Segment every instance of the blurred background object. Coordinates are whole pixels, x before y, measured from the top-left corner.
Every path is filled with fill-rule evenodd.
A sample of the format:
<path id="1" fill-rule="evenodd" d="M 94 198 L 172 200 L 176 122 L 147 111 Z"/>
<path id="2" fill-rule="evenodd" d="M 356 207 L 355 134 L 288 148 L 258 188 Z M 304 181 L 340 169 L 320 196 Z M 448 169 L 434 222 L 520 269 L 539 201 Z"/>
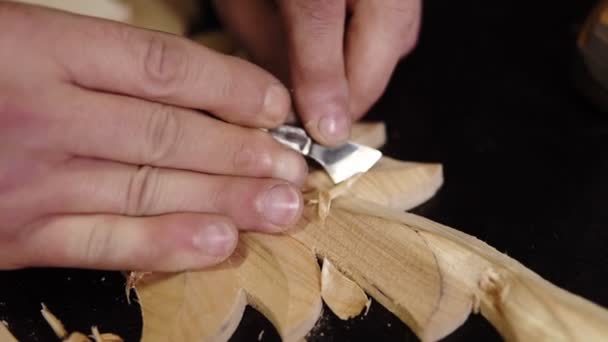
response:
<path id="1" fill-rule="evenodd" d="M 608 112 L 608 0 L 600 0 L 593 10 L 590 13 L 579 34 L 577 44 L 580 57 L 577 67 L 577 83 L 579 87 L 590 99 L 605 112 Z"/>
<path id="2" fill-rule="evenodd" d="M 197 19 L 200 14 L 197 0 L 90 0 L 86 1 L 80 0 L 16 0 L 20 2 L 49 7 L 79 14 L 86 15 L 124 22 L 136 26 L 181 35 L 186 35 L 193 20 Z"/>

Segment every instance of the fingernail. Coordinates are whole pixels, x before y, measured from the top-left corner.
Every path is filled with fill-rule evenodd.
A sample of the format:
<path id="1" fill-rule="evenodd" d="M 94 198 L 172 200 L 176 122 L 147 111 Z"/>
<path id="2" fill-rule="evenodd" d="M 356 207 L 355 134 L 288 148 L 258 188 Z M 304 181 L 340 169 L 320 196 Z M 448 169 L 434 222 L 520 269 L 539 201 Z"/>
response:
<path id="1" fill-rule="evenodd" d="M 271 188 L 262 196 L 264 196 L 262 204 L 262 215 L 272 224 L 280 226 L 285 226 L 294 222 L 301 212 L 302 200 L 298 191 L 293 187 L 286 184 L 281 184 Z"/>
<path id="2" fill-rule="evenodd" d="M 308 167 L 303 157 L 294 152 L 286 150 L 274 161 L 273 177 L 279 179 L 283 179 L 298 185 L 302 184 L 307 174 Z"/>
<path id="3" fill-rule="evenodd" d="M 266 117 L 271 125 L 276 125 L 284 122 L 287 116 L 289 110 L 290 104 L 290 96 L 286 89 L 282 85 L 273 84 L 267 89 L 264 100 L 264 113 Z"/>
<path id="4" fill-rule="evenodd" d="M 237 238 L 234 227 L 233 227 L 227 223 L 221 222 L 216 222 L 218 223 L 209 224 L 202 227 L 197 234 L 194 235 L 192 239 L 192 244 L 202 252 L 210 256 L 217 257 L 222 257 L 230 254 L 235 245 L 235 241 Z"/>
<path id="5" fill-rule="evenodd" d="M 319 121 L 318 125 L 319 131 L 327 143 L 332 144 L 340 144 L 346 142 L 350 135 L 350 121 L 345 112 L 345 114 L 340 115 L 338 114 L 328 114 L 322 117 Z"/>

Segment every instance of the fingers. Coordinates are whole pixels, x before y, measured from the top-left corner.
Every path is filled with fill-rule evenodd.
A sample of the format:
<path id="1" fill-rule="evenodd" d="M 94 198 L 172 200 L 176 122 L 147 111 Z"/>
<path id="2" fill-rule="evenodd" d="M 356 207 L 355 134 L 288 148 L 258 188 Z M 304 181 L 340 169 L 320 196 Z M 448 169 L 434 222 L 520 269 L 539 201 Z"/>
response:
<path id="1" fill-rule="evenodd" d="M 377 101 L 384 91 L 389 81 L 390 77 L 401 57 L 410 52 L 416 41 L 420 24 L 420 18 L 421 4 L 420 0 L 395 0 L 379 1 L 359 0 L 355 5 L 351 19 L 349 23 L 345 51 L 347 76 L 349 84 L 350 108 L 354 118 L 359 118 Z"/>
<path id="2" fill-rule="evenodd" d="M 257 129 L 250 129 L 226 123 L 195 111 L 123 96 L 93 92 L 86 90 L 76 89 L 65 94 L 69 99 L 58 99 L 57 104 L 61 102 L 64 124 L 57 126 L 62 130 L 55 135 L 65 149 L 75 155 L 118 161 L 138 165 L 148 165 L 216 174 L 283 179 L 300 185 L 306 176 L 307 170 L 306 163 L 302 156 L 278 143 L 268 134 Z"/>
<path id="3" fill-rule="evenodd" d="M 230 256 L 237 244 L 238 234 L 233 224 L 225 217 L 203 214 L 174 214 L 157 217 L 136 218 L 112 215 L 77 215 L 52 217 L 41 222 L 27 231 L 27 237 L 20 246 L 21 262 L 27 265 L 71 267 L 119 270 L 172 271 L 204 268 L 218 263 Z"/>
<path id="4" fill-rule="evenodd" d="M 246 0 L 215 0 L 214 4 L 218 15 L 229 32 L 236 37 L 239 42 L 257 64 L 270 71 L 285 83 L 289 85 L 289 65 L 286 57 L 286 43 L 282 20 L 272 1 Z"/>
<path id="5" fill-rule="evenodd" d="M 180 212 L 207 213 L 229 217 L 239 229 L 260 231 L 273 233 L 283 231 L 299 219 L 303 208 L 303 200 L 299 190 L 285 181 L 264 179 L 206 175 L 198 173 L 178 170 L 153 168 L 148 166 L 140 167 L 124 164 L 93 160 L 75 159 L 65 165 L 65 169 L 59 176 L 47 182 L 57 189 L 40 189 L 46 193 L 60 194 L 44 200 L 53 212 L 64 212 L 67 207 L 70 213 L 104 213 L 123 214 L 131 216 L 152 216 Z"/>
<path id="6" fill-rule="evenodd" d="M 305 126 L 314 139 L 323 144 L 330 145 L 337 145 L 344 142 L 350 135 L 351 120 L 348 105 L 348 88 L 345 72 L 343 46 L 346 5 L 344 0 L 329 1 L 313 0 L 280 0 L 279 5 L 287 29 L 289 57 L 291 68 L 291 76 L 295 99 L 296 110 Z"/>
<path id="7" fill-rule="evenodd" d="M 168 34 L 140 29 L 113 22 L 83 17 L 65 15 L 56 30 L 63 29 L 57 42 L 60 46 L 54 48 L 58 61 L 66 71 L 68 79 L 82 87 L 127 95 L 178 106 L 206 110 L 227 121 L 243 125 L 259 127 L 273 127 L 283 122 L 290 108 L 289 92 L 271 75 L 260 68 L 241 59 L 222 55 L 190 41 Z"/>

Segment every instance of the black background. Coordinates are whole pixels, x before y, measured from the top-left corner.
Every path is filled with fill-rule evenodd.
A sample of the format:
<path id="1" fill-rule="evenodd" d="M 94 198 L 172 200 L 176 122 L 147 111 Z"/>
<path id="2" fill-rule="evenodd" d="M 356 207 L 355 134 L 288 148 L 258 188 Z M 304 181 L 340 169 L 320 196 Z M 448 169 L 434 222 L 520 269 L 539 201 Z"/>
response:
<path id="1" fill-rule="evenodd" d="M 513 257 L 555 284 L 604 306 L 608 306 L 608 114 L 590 104 L 575 86 L 576 75 L 585 75 L 577 68 L 576 34 L 593 1 L 469 1 L 429 0 L 424 2 L 423 26 L 418 46 L 399 66 L 385 94 L 367 118 L 386 120 L 390 139 L 383 150 L 389 156 L 407 160 L 444 163 L 445 185 L 436 197 L 415 212 L 478 237 Z M 22 341 L 55 341 L 54 336 L 39 314 L 40 302 L 45 302 L 63 321 L 69 330 L 88 331 L 91 324 L 98 324 L 103 331 L 113 331 L 134 342 L 140 335 L 141 321 L 137 305 L 127 305 L 123 291 L 124 279 L 118 272 L 52 269 L 31 269 L 0 273 L 0 320 L 8 321 L 15 335 Z M 341 323 L 325 309 L 322 329 L 315 329 L 310 339 L 322 341 L 369 340 L 417 340 L 408 328 L 375 302 L 368 316 Z M 276 332 L 260 314 L 249 308 L 232 341 L 255 340 L 264 329 L 264 341 L 277 340 Z M 468 322 L 445 340 L 501 340 L 493 328 L 480 317 L 473 315 Z"/>

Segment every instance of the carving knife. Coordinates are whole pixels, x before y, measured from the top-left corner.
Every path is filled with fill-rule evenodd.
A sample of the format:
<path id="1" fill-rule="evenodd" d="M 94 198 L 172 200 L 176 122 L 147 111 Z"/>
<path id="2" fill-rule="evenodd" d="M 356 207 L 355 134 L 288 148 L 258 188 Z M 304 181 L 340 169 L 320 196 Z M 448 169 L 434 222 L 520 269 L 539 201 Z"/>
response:
<path id="1" fill-rule="evenodd" d="M 286 146 L 293 149 L 301 154 L 314 160 L 322 166 L 335 184 L 339 183 L 359 173 L 367 172 L 382 156 L 381 152 L 372 148 L 352 142 L 348 142 L 341 146 L 333 148 L 329 148 L 316 143 L 308 135 L 304 129 L 296 126 L 287 125 L 283 125 L 276 128 L 267 130 L 274 139 Z"/>

